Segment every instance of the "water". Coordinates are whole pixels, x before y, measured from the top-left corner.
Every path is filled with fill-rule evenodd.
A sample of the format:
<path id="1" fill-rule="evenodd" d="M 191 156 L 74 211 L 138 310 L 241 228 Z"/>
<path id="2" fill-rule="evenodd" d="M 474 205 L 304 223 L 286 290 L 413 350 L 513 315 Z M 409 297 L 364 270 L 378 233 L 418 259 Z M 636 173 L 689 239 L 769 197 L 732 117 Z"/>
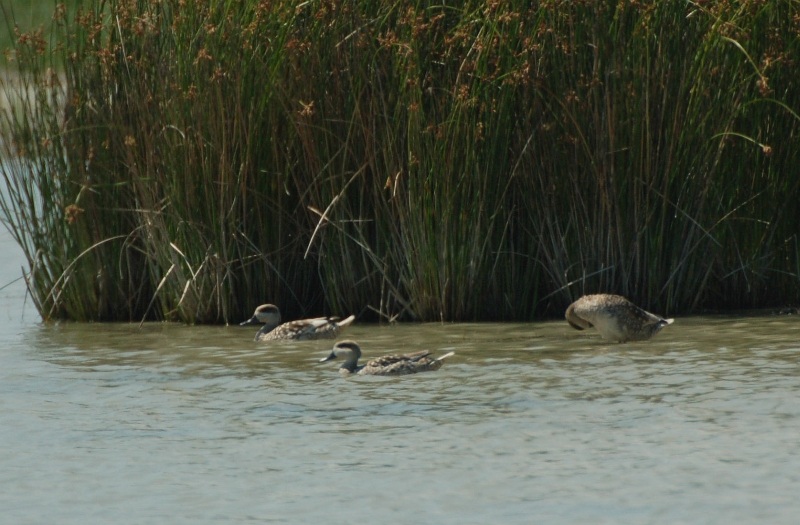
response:
<path id="1" fill-rule="evenodd" d="M 472 324 L 381 326 L 353 325 L 347 335 L 360 342 L 367 356 L 420 347 L 457 352 L 438 372 L 398 378 L 340 378 L 333 363 L 317 363 L 331 345 L 326 341 L 265 346 L 251 342 L 253 328 L 90 324 L 43 325 L 24 297 L 22 282 L 0 290 L 0 521 L 11 524 L 164 523 L 433 523 L 442 524 L 615 523 L 795 523 L 800 507 L 797 498 L 800 480 L 800 317 L 682 317 L 647 344 L 606 345 L 593 333 L 575 332 L 563 321 L 523 324 Z M 17 277 L 22 258 L 4 230 L 0 236 L 0 284 Z"/>

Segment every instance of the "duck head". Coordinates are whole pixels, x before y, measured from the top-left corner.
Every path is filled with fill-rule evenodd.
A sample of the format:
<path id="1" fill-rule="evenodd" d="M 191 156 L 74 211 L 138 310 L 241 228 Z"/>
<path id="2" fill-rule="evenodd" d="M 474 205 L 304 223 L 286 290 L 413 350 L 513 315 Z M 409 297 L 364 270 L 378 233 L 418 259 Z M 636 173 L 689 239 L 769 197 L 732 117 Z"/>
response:
<path id="1" fill-rule="evenodd" d="M 336 343 L 328 356 L 320 360 L 320 362 L 326 362 L 340 357 L 344 359 L 344 361 L 340 368 L 350 372 L 354 372 L 359 368 L 357 364 L 359 359 L 361 356 L 361 350 L 359 346 L 355 341 L 345 340 Z"/>
<path id="2" fill-rule="evenodd" d="M 240 325 L 261 324 L 273 326 L 280 324 L 281 318 L 280 312 L 277 306 L 270 304 L 264 304 L 257 307 L 254 312 L 253 316 L 249 319 L 240 323 Z"/>

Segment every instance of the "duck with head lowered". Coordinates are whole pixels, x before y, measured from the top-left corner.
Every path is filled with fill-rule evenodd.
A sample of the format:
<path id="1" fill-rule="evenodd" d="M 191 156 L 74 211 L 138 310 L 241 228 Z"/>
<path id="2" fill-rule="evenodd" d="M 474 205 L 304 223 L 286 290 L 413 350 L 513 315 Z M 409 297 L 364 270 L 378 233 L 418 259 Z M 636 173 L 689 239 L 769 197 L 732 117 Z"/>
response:
<path id="1" fill-rule="evenodd" d="M 605 339 L 618 342 L 638 341 L 650 339 L 664 327 L 673 323 L 674 319 L 666 319 L 646 311 L 634 304 L 624 297 L 611 294 L 594 294 L 583 296 L 571 304 L 567 308 L 565 316 L 569 324 L 574 328 L 580 330 L 595 327 Z"/>
<path id="2" fill-rule="evenodd" d="M 291 321 L 281 324 L 281 315 L 277 306 L 270 304 L 264 304 L 257 307 L 252 317 L 239 325 L 264 324 L 255 336 L 254 341 L 293 340 L 308 340 L 334 338 L 346 327 L 354 321 L 356 316 L 352 315 L 342 320 L 337 317 L 324 317 Z"/>

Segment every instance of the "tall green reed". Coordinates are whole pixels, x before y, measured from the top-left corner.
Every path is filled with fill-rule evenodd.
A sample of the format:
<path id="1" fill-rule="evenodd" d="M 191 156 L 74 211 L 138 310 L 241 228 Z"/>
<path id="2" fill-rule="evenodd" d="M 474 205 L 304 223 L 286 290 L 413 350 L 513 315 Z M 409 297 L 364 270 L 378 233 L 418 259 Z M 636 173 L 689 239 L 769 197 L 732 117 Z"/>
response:
<path id="1" fill-rule="evenodd" d="M 771 228 L 789 226 L 760 218 L 768 208 L 769 198 L 759 201 L 762 190 L 782 202 L 780 191 L 796 196 L 796 186 L 783 184 L 748 185 L 752 173 L 763 173 L 765 160 L 774 165 L 775 156 L 766 157 L 765 150 L 719 140 L 718 134 L 739 128 L 746 136 L 756 132 L 766 120 L 780 120 L 786 137 L 792 138 L 796 122 L 771 107 L 748 122 L 740 117 L 743 109 L 762 97 L 757 77 L 732 42 L 733 38 L 745 39 L 756 49 L 764 44 L 755 39 L 763 28 L 752 25 L 766 14 L 751 4 L 752 12 L 732 11 L 709 12 L 693 4 L 665 2 L 646 7 L 632 6 L 581 13 L 579 8 L 555 16 L 565 18 L 576 41 L 584 44 L 581 49 L 567 48 L 560 71 L 549 71 L 545 100 L 553 122 L 546 131 L 559 133 L 553 148 L 563 148 L 563 141 L 575 143 L 569 154 L 545 161 L 568 161 L 567 166 L 541 165 L 544 173 L 536 185 L 541 196 L 552 186 L 564 199 L 542 202 L 533 221 L 547 250 L 548 268 L 563 290 L 574 294 L 597 290 L 614 290 L 674 309 L 742 307 L 796 300 L 797 275 L 784 274 L 786 288 L 754 290 L 738 279 L 749 280 L 762 271 L 753 267 L 758 251 L 782 249 L 742 237 L 745 224 L 771 223 Z M 785 59 L 790 48 L 796 49 L 796 36 L 787 30 L 783 40 L 770 43 L 786 49 L 759 48 L 765 59 L 780 53 Z M 730 30 L 748 26 L 753 33 L 729 35 Z M 796 98 L 796 86 L 786 86 L 783 96 Z M 565 92 L 548 86 L 552 84 L 575 87 Z M 789 148 L 781 151 L 787 161 L 795 155 Z M 761 139 L 769 144 L 782 133 Z M 733 253 L 742 260 L 741 266 L 731 260 Z M 547 220 L 553 214 L 569 220 Z"/>
<path id="2" fill-rule="evenodd" d="M 235 321 L 265 299 L 280 304 L 288 316 L 353 311 L 365 318 L 434 320 L 521 319 L 558 313 L 574 296 L 595 291 L 620 292 L 664 312 L 784 304 L 798 301 L 797 181 L 785 173 L 795 165 L 798 87 L 792 68 L 798 50 L 795 3 L 708 3 L 467 2 L 454 6 L 414 2 L 176 2 L 86 1 L 73 17 L 58 16 L 53 48 L 20 39 L 11 64 L 27 85 L 17 110 L 4 112 L 5 177 L 11 193 L 3 202 L 6 218 L 29 258 L 31 290 L 44 317 L 86 319 L 179 319 L 190 322 Z"/>

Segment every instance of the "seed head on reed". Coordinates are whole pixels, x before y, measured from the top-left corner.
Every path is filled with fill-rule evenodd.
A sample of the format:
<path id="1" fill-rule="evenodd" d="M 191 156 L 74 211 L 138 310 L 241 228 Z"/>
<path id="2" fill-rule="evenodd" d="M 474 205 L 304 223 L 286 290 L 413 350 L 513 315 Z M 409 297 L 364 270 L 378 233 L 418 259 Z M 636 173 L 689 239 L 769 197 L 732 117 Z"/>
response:
<path id="1" fill-rule="evenodd" d="M 29 259 L 29 285 L 43 316 L 85 319 L 179 319 L 189 322 L 224 321 L 244 315 L 242 297 L 269 297 L 294 318 L 336 311 L 371 311 L 380 319 L 522 319 L 559 313 L 570 297 L 600 289 L 613 289 L 667 312 L 714 306 L 753 306 L 798 300 L 797 183 L 779 175 L 797 163 L 798 148 L 776 146 L 796 135 L 799 83 L 790 59 L 800 51 L 790 7 L 782 3 L 578 2 L 467 2 L 457 7 L 372 2 L 106 3 L 92 1 L 75 14 L 58 5 L 51 31 L 19 31 L 4 65 L 18 72 L 18 86 L 0 76 L 0 86 L 15 108 L 2 113 L 3 175 L 10 193 L 2 199 L 4 216 Z"/>

